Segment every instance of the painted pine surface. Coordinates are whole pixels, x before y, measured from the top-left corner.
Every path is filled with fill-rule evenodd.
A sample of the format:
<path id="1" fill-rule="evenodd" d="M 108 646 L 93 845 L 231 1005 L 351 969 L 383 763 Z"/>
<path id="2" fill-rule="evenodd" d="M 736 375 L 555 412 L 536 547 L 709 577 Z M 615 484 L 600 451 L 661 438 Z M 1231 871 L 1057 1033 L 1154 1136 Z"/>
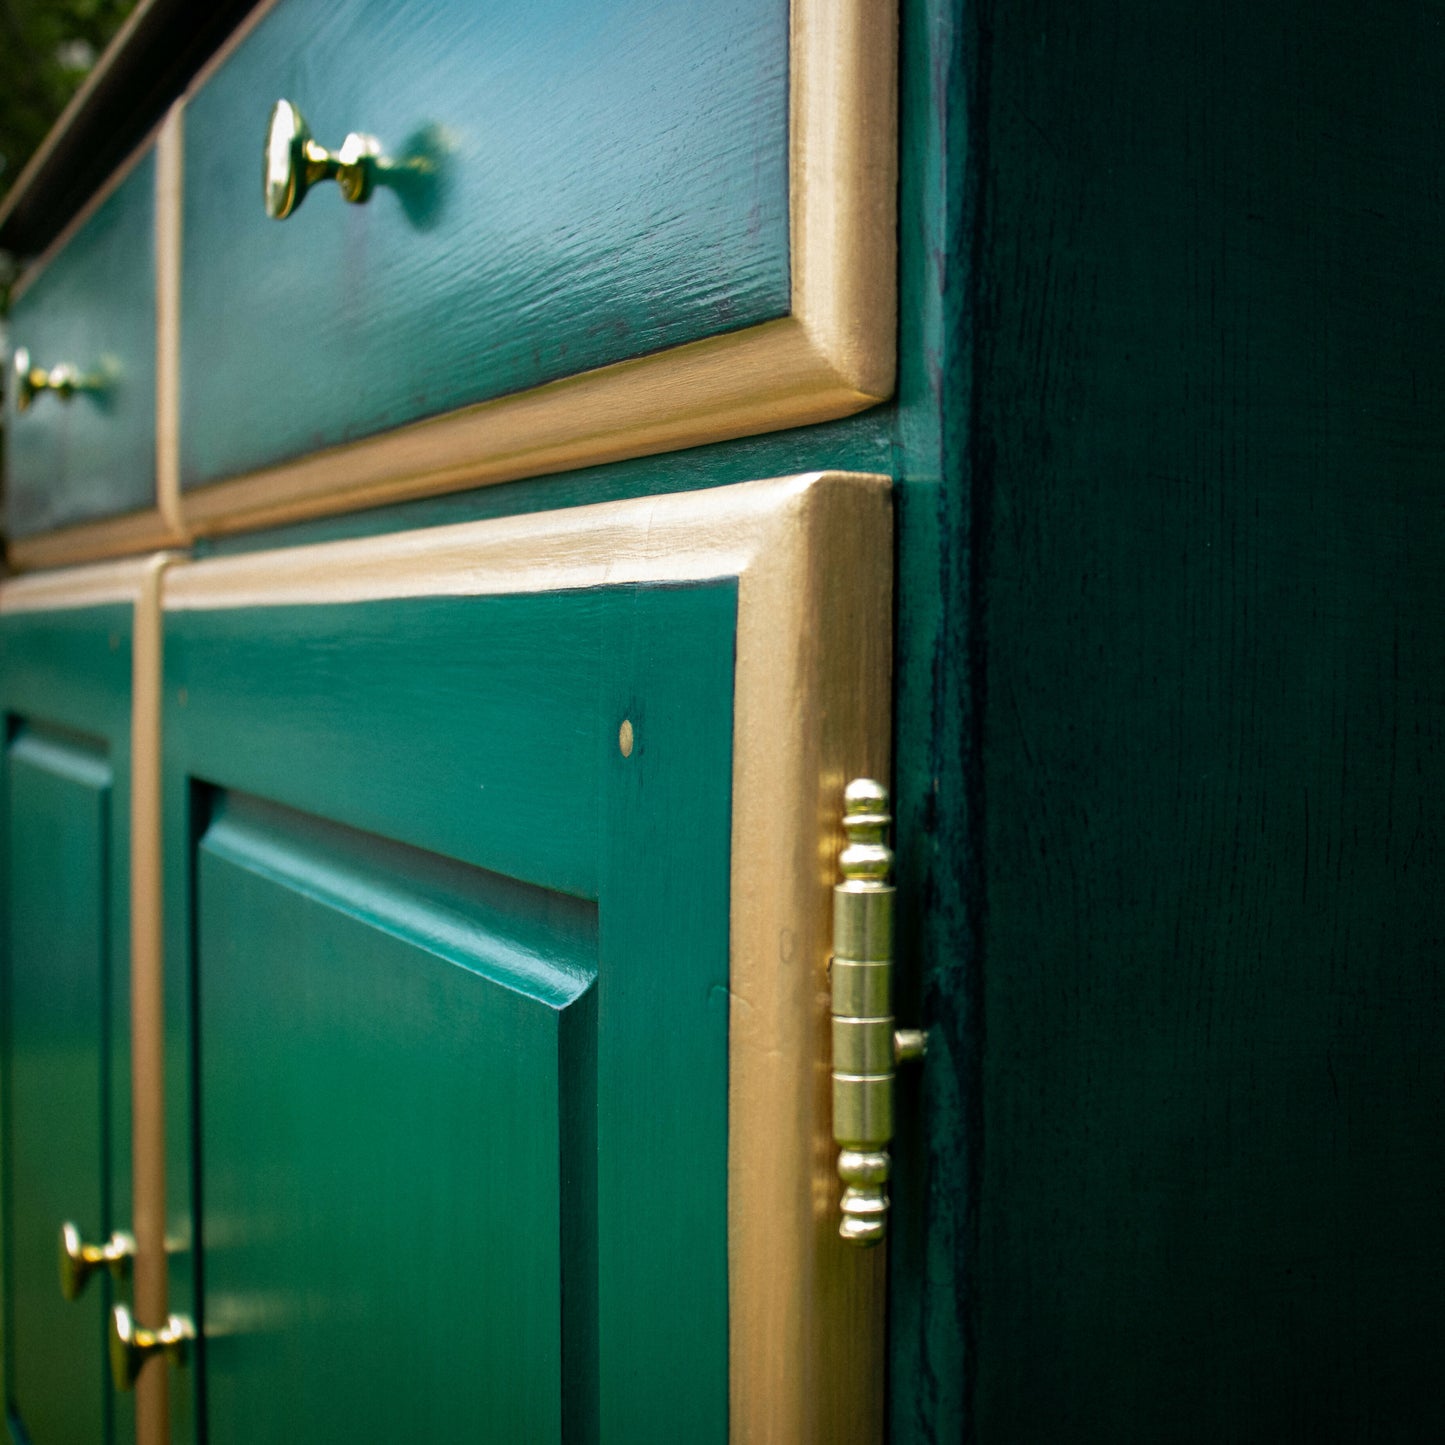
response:
<path id="1" fill-rule="evenodd" d="M 421 6 L 397 0 L 283 0 L 191 102 L 187 114 L 182 322 L 181 483 L 190 487 L 477 401 L 785 314 L 789 310 L 787 8 L 786 0 L 558 0 L 478 6 L 459 0 Z M 318 187 L 284 223 L 265 218 L 258 181 L 269 108 L 281 96 L 299 105 L 320 143 L 335 149 L 350 130 L 373 133 L 403 168 L 364 205 L 347 205 L 334 184 Z"/>
<path id="2" fill-rule="evenodd" d="M 73 1218 L 89 1241 L 130 1226 L 128 941 L 130 608 L 111 606 L 0 617 L 0 702 L 8 730 L 0 801 L 4 903 L 0 932 L 4 1002 L 0 1015 L 0 1167 L 3 1171 L 3 1368 L 6 1405 L 33 1442 L 122 1444 L 134 1439 L 132 1415 L 112 1408 L 104 1350 L 104 1319 L 112 1297 L 108 1278 L 94 1278 L 79 1302 L 66 1304 L 59 1294 L 56 1253 L 60 1223 Z"/>
<path id="3" fill-rule="evenodd" d="M 200 1247 L 172 1258 L 172 1302 L 195 1311 L 208 1340 L 190 1386 L 172 1391 L 174 1439 L 255 1439 L 257 1383 L 279 1375 L 310 1383 L 312 1439 L 355 1439 L 359 1416 L 435 1423 L 439 1435 L 626 1442 L 727 1439 L 726 1109 L 729 808 L 735 588 L 708 586 L 172 614 L 167 620 L 165 728 L 171 1227 Z M 277 1406 L 259 1425 L 282 1440 L 291 1415 Z M 635 726 L 632 757 L 617 748 L 622 718 Z M 387 1344 L 387 1327 L 422 1331 L 408 1344 Z"/>
<path id="4" fill-rule="evenodd" d="M 1429 1440 L 1440 1433 L 1439 1306 L 1445 1287 L 1445 1117 L 1442 845 L 1445 841 L 1445 492 L 1445 301 L 1439 96 L 1445 92 L 1445 11 L 1437 4 L 1072 5 L 1032 0 L 984 6 L 977 31 L 981 228 L 971 324 L 978 348 L 973 464 L 980 565 L 976 675 L 985 717 L 974 765 L 984 812 L 977 1037 L 983 1134 L 973 1269 L 972 1438 L 999 1441 Z M 957 1125 L 933 1120 L 940 1153 Z"/>
<path id="5" fill-rule="evenodd" d="M 64 362 L 106 379 L 103 391 L 61 401 L 53 394 L 41 394 L 23 415 L 16 413 L 9 377 L 6 382 L 6 532 L 13 537 L 27 537 L 64 525 L 124 514 L 154 505 L 156 461 L 155 432 L 156 299 L 153 228 L 154 156 L 148 152 L 15 302 L 8 323 L 9 347 L 27 347 L 33 363 L 48 369 Z"/>

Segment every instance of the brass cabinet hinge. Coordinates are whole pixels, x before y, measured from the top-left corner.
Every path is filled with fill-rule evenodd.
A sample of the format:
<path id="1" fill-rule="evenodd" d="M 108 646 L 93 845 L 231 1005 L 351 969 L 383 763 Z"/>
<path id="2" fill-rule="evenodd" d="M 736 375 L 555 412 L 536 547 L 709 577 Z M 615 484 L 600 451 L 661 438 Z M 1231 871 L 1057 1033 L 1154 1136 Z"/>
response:
<path id="1" fill-rule="evenodd" d="M 834 931 L 831 976 L 833 1121 L 835 1142 L 840 1146 L 837 1170 L 844 1185 L 839 1233 L 844 1240 L 864 1247 L 880 1242 L 886 1235 L 890 1165 L 889 1146 L 894 1134 L 895 1071 L 898 1064 L 923 1057 L 928 1036 L 920 1029 L 895 1030 L 892 1003 L 894 887 L 890 881 L 894 855 L 886 840 L 891 819 L 886 789 L 872 779 L 856 779 L 845 788 L 843 824 L 846 840 L 838 862 L 842 878 L 834 887 Z"/>

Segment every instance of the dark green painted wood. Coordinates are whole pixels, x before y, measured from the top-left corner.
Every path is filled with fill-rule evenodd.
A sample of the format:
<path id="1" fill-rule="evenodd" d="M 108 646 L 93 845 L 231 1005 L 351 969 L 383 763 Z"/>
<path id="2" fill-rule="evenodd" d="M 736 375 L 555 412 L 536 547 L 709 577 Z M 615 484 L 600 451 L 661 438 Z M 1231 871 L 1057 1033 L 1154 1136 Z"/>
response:
<path id="1" fill-rule="evenodd" d="M 0 796 L 4 911 L 0 930 L 3 1034 L 0 1049 L 4 1129 L 0 1152 L 3 1192 L 4 1399 L 12 1417 L 17 1400 L 32 1429 L 31 1445 L 103 1440 L 121 1445 L 134 1439 L 133 1412 L 112 1408 L 104 1365 L 104 1316 L 112 1296 L 108 1278 L 95 1280 L 79 1304 L 63 1305 L 57 1288 L 56 1239 L 62 1219 L 73 1214 L 91 1239 L 130 1225 L 129 870 L 130 607 L 109 606 L 0 617 L 0 711 L 4 712 L 7 760 Z"/>
<path id="2" fill-rule="evenodd" d="M 284 0 L 194 99 L 187 120 L 182 338 L 182 485 L 192 486 L 492 396 L 784 314 L 789 309 L 787 7 L 783 0 L 618 0 L 477 6 L 454 0 L 421 7 L 394 0 Z M 265 218 L 258 179 L 270 105 L 283 95 L 299 105 L 320 142 L 335 149 L 351 129 L 374 133 L 393 156 L 435 163 L 434 179 L 382 189 L 364 206 L 347 206 L 334 184 L 318 188 L 286 222 Z"/>
<path id="3" fill-rule="evenodd" d="M 596 910 L 557 894 L 548 895 L 244 800 L 220 800 L 199 846 L 196 967 L 200 1120 L 205 1290 L 209 1440 L 223 1442 L 495 1437 L 541 1442 L 562 1440 L 563 1298 L 578 1284 L 563 1274 L 563 1251 L 572 1235 L 595 1235 L 595 1207 L 581 1220 L 564 1209 L 563 1176 L 595 1172 L 595 1127 L 570 1138 L 565 1126 L 595 1114 L 594 1076 L 580 1080 L 584 1098 L 563 1100 L 569 1049 L 588 1046 L 596 955 Z M 590 1016 L 583 1028 L 563 1029 L 575 1009 Z M 595 1250 L 573 1249 L 595 1271 Z"/>
<path id="4" fill-rule="evenodd" d="M 136 511 L 154 505 L 156 479 L 155 421 L 156 309 L 154 250 L 154 156 L 149 151 L 13 306 L 9 327 L 9 346 L 25 346 L 38 366 L 71 363 L 85 372 L 102 371 L 111 378 L 102 394 L 78 394 L 66 402 L 42 393 L 22 416 L 16 413 L 8 374 L 5 383 L 6 531 L 13 537 L 28 537 L 55 527 Z"/>
<path id="5" fill-rule="evenodd" d="M 5 1245 L 10 1265 L 7 1282 L 8 1410 L 34 1445 L 82 1445 L 105 1435 L 107 1398 L 101 1342 L 105 1291 L 95 1287 L 75 1303 L 64 1301 L 57 1286 L 56 1235 L 63 1219 L 76 1221 L 86 1239 L 102 1238 L 105 1123 L 105 1005 L 107 986 L 110 771 L 102 752 L 26 730 L 7 747 L 8 825 L 5 843 L 10 863 L 5 907 L 9 970 L 4 1029 L 6 1103 L 3 1138 L 9 1199 Z"/>
<path id="6" fill-rule="evenodd" d="M 1030 0 L 980 7 L 983 196 L 974 326 L 979 351 L 974 485 L 986 490 L 979 780 L 986 806 L 981 1021 L 984 1138 L 977 1267 L 976 1437 L 1003 1441 L 1435 1440 L 1445 1410 L 1438 1328 L 1445 1283 L 1445 1077 L 1442 1073 L 1445 796 L 1444 494 L 1445 253 L 1441 250 L 1445 12 L 1438 4 L 1078 5 Z"/>
<path id="7" fill-rule="evenodd" d="M 201 1268 L 187 1251 L 172 1259 L 173 1300 L 196 1312 L 204 1332 L 227 1319 L 223 1284 L 211 1276 L 211 1230 L 232 1290 L 249 1288 L 234 1262 L 270 1248 L 261 1201 L 233 1216 L 211 1200 L 211 1180 L 238 1192 L 236 1165 L 259 1149 L 224 1099 L 208 1103 L 207 1027 L 245 1018 L 244 1039 L 276 1027 L 284 1079 L 246 1085 L 223 1059 L 217 1089 L 263 1101 L 271 1117 L 317 1120 L 298 1089 L 331 1097 L 384 1043 L 380 1016 L 366 1025 L 366 990 L 337 995 L 358 1052 L 351 1059 L 319 1002 L 306 1016 L 328 1041 L 322 1055 L 284 1041 L 299 1013 L 270 988 L 252 998 L 235 965 L 270 972 L 273 950 L 256 938 L 276 918 L 282 959 L 345 948 L 378 986 L 411 988 L 440 972 L 430 955 L 322 905 L 338 891 L 333 823 L 368 832 L 346 838 L 351 911 L 383 916 L 382 894 L 402 895 L 410 933 L 445 945 L 447 897 L 507 898 L 502 916 L 536 917 L 534 886 L 574 896 L 570 917 L 597 912 L 596 985 L 557 1015 L 551 1010 L 583 984 L 591 962 L 567 943 L 570 971 L 516 949 L 512 963 L 473 937 L 466 949 L 513 988 L 460 981 L 474 1019 L 456 1049 L 476 1048 L 476 1077 L 458 1087 L 514 1099 L 515 1081 L 480 1062 L 498 1033 L 532 1029 L 530 1059 L 551 1038 L 530 1110 L 535 1158 L 516 1134 L 505 1148 L 523 1202 L 540 1200 L 562 1136 L 584 1157 L 592 1130 L 595 1172 L 562 1170 L 559 1201 L 518 1211 L 492 1247 L 536 1261 L 577 1274 L 579 1290 L 552 1299 L 541 1279 L 537 1308 L 563 1320 L 560 1400 L 569 1441 L 724 1441 L 727 1429 L 726 1170 L 727 931 L 734 585 L 707 586 L 173 614 L 168 620 L 165 710 L 168 948 L 167 1004 L 172 1229 L 202 1244 Z M 196 1375 L 213 1439 L 238 1429 L 223 1360 L 261 1360 L 269 1371 L 297 1344 L 247 1321 L 208 1342 Z M 246 882 L 221 853 L 233 853 L 240 792 L 312 815 L 284 823 L 290 863 Z M 412 1208 L 412 1239 L 456 1217 L 446 1181 L 471 1177 L 454 1149 L 439 1147 L 405 1196 L 383 1180 L 380 1196 L 393 1214 Z M 393 1299 L 386 1283 L 414 1266 L 394 1233 L 374 1288 L 357 1269 L 329 1282 L 308 1310 Z M 295 1166 L 364 1179 L 376 1156 L 346 1135 L 330 1157 Z M 492 1406 L 499 1419 L 522 1409 L 537 1380 L 520 1369 Z M 197 1395 L 174 1393 L 175 1439 L 195 1440 Z M 230 976 L 214 1015 L 207 997 L 208 958 Z M 616 745 L 620 719 L 632 718 L 639 744 L 625 760 Z M 187 920 L 195 887 L 202 923 L 196 957 Z M 547 1438 L 551 1424 L 540 1423 L 509 1438 Z M 402 1410 L 406 1379 L 384 1376 Z M 253 860 L 280 845 L 252 841 L 244 851 Z M 208 815 L 218 789 L 227 798 L 219 824 Z M 192 1053 L 192 1007 L 201 1021 L 200 1053 Z M 199 1127 L 199 1176 L 192 1174 L 192 1129 Z M 200 1079 L 199 1117 L 186 1080 Z M 408 1300 L 426 1314 L 438 1298 Z"/>

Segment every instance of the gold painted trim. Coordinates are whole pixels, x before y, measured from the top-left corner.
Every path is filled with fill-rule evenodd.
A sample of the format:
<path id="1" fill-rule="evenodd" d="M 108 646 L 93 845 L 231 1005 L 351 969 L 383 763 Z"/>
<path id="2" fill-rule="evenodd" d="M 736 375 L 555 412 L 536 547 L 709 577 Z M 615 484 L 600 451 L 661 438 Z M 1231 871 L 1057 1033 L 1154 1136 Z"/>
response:
<path id="1" fill-rule="evenodd" d="M 888 777 L 890 734 L 892 531 L 889 483 L 884 477 L 823 473 L 205 561 L 169 573 L 163 590 L 166 611 L 335 603 L 416 596 L 466 596 L 734 576 L 739 578 L 732 815 L 729 1116 L 730 1439 L 737 1445 L 877 1445 L 883 1431 L 883 1251 L 852 1251 L 838 1239 L 830 1107 L 827 967 L 831 897 L 844 783 L 859 773 Z"/>
<path id="2" fill-rule="evenodd" d="M 142 1320 L 163 1321 L 168 1317 L 168 1269 L 165 1242 L 166 1207 L 164 1097 L 163 887 L 161 696 L 163 647 L 162 585 L 177 557 L 161 554 L 145 560 L 134 615 L 132 653 L 131 886 L 132 1231 L 137 1243 L 133 1288 L 134 1310 Z M 141 1445 L 164 1445 L 169 1436 L 168 1371 L 152 1369 L 142 1374 L 136 1389 L 137 1438 Z"/>
<path id="3" fill-rule="evenodd" d="M 149 509 L 119 517 L 83 523 L 30 537 L 9 539 L 6 558 L 15 570 L 26 572 L 42 568 L 63 567 L 172 546 L 180 541 L 158 509 Z"/>
<path id="4" fill-rule="evenodd" d="M 897 17 L 893 0 L 792 0 L 790 60 L 790 316 L 585 373 L 183 493 L 186 527 L 197 534 L 224 533 L 724 440 L 844 416 L 887 398 L 894 386 L 896 305 Z M 187 92 L 192 96 L 272 6 L 265 0 Z"/>
<path id="5" fill-rule="evenodd" d="M 178 538 L 184 533 L 179 487 L 180 287 L 182 232 L 183 125 L 181 104 L 175 104 L 168 113 L 159 130 L 156 142 L 156 178 L 154 208 L 154 233 L 156 280 L 156 424 L 157 510 L 170 532 Z"/>
<path id="6" fill-rule="evenodd" d="M 0 586 L 0 615 L 45 611 L 66 610 L 119 603 L 135 603 L 144 589 L 146 569 L 152 564 L 152 558 L 127 558 L 114 562 L 6 579 Z"/>

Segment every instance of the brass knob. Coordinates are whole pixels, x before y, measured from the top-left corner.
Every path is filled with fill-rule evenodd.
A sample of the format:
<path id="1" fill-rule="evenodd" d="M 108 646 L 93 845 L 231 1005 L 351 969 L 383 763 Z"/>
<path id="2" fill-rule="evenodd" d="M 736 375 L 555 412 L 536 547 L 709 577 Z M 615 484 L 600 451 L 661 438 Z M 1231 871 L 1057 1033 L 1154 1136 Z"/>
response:
<path id="1" fill-rule="evenodd" d="M 92 1274 L 102 1268 L 108 1269 L 116 1280 L 122 1280 L 127 1274 L 136 1249 L 135 1240 L 130 1234 L 116 1231 L 104 1245 L 85 1244 L 75 1223 L 67 1222 L 61 1226 L 59 1237 L 59 1279 L 62 1296 L 68 1301 L 75 1301 L 81 1296 Z"/>
<path id="2" fill-rule="evenodd" d="M 266 214 L 277 221 L 289 217 L 299 206 L 310 188 L 323 180 L 336 179 L 346 202 L 361 204 L 372 194 L 382 163 L 380 143 L 370 135 L 354 132 L 347 135 L 338 151 L 331 153 L 315 142 L 301 110 L 288 100 L 280 99 L 272 108 L 264 151 L 263 192 Z"/>
<path id="3" fill-rule="evenodd" d="M 158 1330 L 150 1330 L 137 1324 L 126 1305 L 118 1304 L 112 1309 L 109 1336 L 109 1354 L 112 1377 L 116 1390 L 124 1392 L 132 1390 L 141 1370 L 152 1356 L 164 1355 L 172 1365 L 179 1367 L 187 1363 L 190 1343 L 195 1339 L 195 1330 L 191 1321 L 184 1316 L 170 1315 L 165 1326 Z"/>
<path id="4" fill-rule="evenodd" d="M 102 378 L 83 374 L 79 368 L 69 363 L 61 363 L 48 369 L 33 364 L 27 347 L 17 347 L 13 355 L 12 362 L 16 408 L 18 412 L 26 412 L 38 394 L 46 391 L 53 392 L 61 401 L 69 401 L 77 392 L 102 390 Z"/>

